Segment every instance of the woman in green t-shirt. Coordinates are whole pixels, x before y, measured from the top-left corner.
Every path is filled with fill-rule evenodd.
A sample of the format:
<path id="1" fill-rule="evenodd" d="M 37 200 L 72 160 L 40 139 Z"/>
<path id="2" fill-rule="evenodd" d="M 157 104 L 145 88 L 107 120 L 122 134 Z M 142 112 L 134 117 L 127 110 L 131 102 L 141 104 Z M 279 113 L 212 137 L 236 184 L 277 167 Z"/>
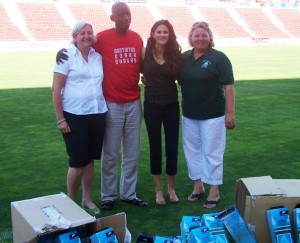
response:
<path id="1" fill-rule="evenodd" d="M 226 134 L 226 128 L 231 129 L 235 128 L 235 107 L 234 80 L 232 67 L 230 61 L 224 53 L 214 49 L 214 44 L 212 32 L 206 22 L 195 22 L 192 27 L 188 39 L 192 49 L 183 53 L 185 61 L 184 67 L 179 79 L 182 87 L 182 125 L 183 147 L 187 164 L 190 179 L 194 181 L 194 188 L 191 195 L 187 198 L 191 202 L 198 201 L 205 191 L 204 183 L 210 185 L 210 190 L 203 208 L 215 208 L 220 198 L 219 185 L 223 184 L 223 158 L 225 150 Z"/>

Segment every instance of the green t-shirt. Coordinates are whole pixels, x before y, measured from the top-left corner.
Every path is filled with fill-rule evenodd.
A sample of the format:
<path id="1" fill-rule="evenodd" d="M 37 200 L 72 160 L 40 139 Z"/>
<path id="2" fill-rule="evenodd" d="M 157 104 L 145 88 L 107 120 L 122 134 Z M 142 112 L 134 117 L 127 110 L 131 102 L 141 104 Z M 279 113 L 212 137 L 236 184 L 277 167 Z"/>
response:
<path id="1" fill-rule="evenodd" d="M 183 116 L 192 119 L 197 119 L 201 120 L 219 117 L 225 115 L 225 95 L 223 86 L 233 84 L 234 82 L 233 72 L 231 62 L 223 52 L 210 48 L 199 59 L 195 60 L 193 55 L 194 49 L 190 50 L 183 53 L 185 61 L 184 67 L 180 75 L 179 79 L 181 83 L 182 99 L 182 108 Z"/>

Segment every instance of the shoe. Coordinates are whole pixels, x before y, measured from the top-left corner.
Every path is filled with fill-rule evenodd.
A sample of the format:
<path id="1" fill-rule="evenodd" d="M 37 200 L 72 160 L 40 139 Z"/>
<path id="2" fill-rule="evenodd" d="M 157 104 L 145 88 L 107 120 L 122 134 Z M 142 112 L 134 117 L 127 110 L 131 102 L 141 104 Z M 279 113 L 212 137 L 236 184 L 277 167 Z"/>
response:
<path id="1" fill-rule="evenodd" d="M 207 209 L 211 209 L 216 207 L 220 199 L 220 197 L 217 197 L 217 200 L 209 200 L 207 199 L 204 204 L 203 207 L 203 208 Z"/>
<path id="2" fill-rule="evenodd" d="M 168 194 L 168 198 L 171 204 L 178 204 L 179 203 L 179 199 L 175 193 L 173 198 L 172 196 L 171 198 L 170 194 Z"/>
<path id="3" fill-rule="evenodd" d="M 146 207 L 147 205 L 148 204 L 144 201 L 138 198 L 133 198 L 135 199 L 127 200 L 122 200 L 122 201 L 132 204 L 136 206 L 142 207 Z"/>
<path id="4" fill-rule="evenodd" d="M 204 192 L 202 192 L 198 194 L 192 194 L 188 197 L 188 201 L 191 202 L 196 202 L 197 201 L 203 196 Z"/>
<path id="5" fill-rule="evenodd" d="M 110 200 L 106 200 L 108 201 L 102 201 L 101 204 L 101 209 L 106 210 L 112 210 L 114 205 L 114 202 Z"/>
<path id="6" fill-rule="evenodd" d="M 90 208 L 84 203 L 82 201 L 81 205 L 84 210 L 88 213 L 93 216 L 99 216 L 101 213 L 99 208 L 98 207 Z"/>

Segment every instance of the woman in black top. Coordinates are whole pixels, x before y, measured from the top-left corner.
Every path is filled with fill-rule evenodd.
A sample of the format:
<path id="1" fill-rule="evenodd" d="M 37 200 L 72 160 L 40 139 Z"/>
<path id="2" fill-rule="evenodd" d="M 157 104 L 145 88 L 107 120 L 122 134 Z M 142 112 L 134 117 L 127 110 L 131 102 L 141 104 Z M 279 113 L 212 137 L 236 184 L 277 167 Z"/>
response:
<path id="1" fill-rule="evenodd" d="M 141 70 L 144 77 L 142 80 L 145 85 L 144 90 L 144 115 L 150 146 L 150 163 L 151 173 L 154 179 L 156 190 L 156 203 L 159 205 L 166 205 L 161 182 L 162 164 L 162 141 L 161 130 L 163 125 L 165 138 L 166 168 L 166 173 L 168 177 L 168 198 L 171 203 L 178 203 L 179 201 L 174 189 L 175 180 L 175 176 L 177 172 L 178 150 L 179 130 L 179 124 L 180 114 L 176 80 L 183 65 L 183 58 L 181 52 L 181 48 L 177 40 L 173 27 L 168 20 L 160 20 L 155 22 L 151 29 L 150 36 L 147 41 L 147 45 L 144 51 L 144 59 Z"/>

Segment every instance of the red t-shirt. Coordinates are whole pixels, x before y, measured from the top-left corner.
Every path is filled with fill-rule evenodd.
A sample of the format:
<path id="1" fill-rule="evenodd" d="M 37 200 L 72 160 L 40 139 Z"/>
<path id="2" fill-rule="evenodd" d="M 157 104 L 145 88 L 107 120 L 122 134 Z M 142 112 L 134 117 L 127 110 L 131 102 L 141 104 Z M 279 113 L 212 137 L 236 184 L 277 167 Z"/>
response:
<path id="1" fill-rule="evenodd" d="M 139 77 L 140 73 L 141 51 L 143 46 L 143 42 L 140 36 L 136 32 L 129 30 L 127 34 L 123 35 L 116 33 L 113 28 L 97 33 L 97 41 L 94 45 L 95 50 L 101 54 L 103 59 L 104 78 L 103 81 L 103 91 L 106 101 L 120 103 L 132 102 L 140 98 Z"/>

